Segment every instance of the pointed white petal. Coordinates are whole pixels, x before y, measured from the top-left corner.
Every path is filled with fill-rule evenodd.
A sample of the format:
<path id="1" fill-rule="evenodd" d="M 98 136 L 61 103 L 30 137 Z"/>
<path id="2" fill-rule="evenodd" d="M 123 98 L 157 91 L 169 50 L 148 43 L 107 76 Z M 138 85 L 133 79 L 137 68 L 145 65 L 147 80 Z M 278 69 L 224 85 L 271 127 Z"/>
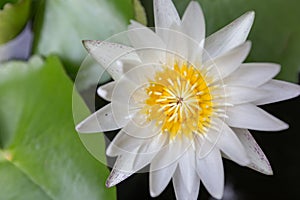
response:
<path id="1" fill-rule="evenodd" d="M 136 125 L 132 119 L 117 135 L 110 144 L 106 150 L 106 154 L 110 156 L 115 156 L 120 155 L 126 153 L 132 153 L 138 151 L 139 154 L 143 154 L 158 153 L 158 152 L 164 144 L 166 139 L 166 134 L 160 134 L 157 130 L 155 123 L 151 123 L 151 125 L 147 126 L 142 126 Z"/>
<path id="2" fill-rule="evenodd" d="M 231 107 L 227 108 L 227 113 L 228 119 L 226 119 L 226 123 L 233 127 L 257 130 L 268 131 L 276 131 L 283 130 L 288 128 L 288 125 L 282 121 L 278 119 L 254 105 L 250 104 L 240 104 L 242 105 L 238 105 Z"/>
<path id="3" fill-rule="evenodd" d="M 229 87 L 225 87 L 225 91 L 226 97 L 227 95 L 226 101 L 231 104 L 241 104 L 255 101 L 261 99 L 262 99 L 269 95 L 269 93 L 265 90 L 261 89 L 253 88 L 238 86 L 227 86 Z"/>
<path id="4" fill-rule="evenodd" d="M 296 97 L 300 95 L 300 87 L 299 85 L 283 81 L 277 80 L 272 80 L 268 82 L 260 87 L 262 89 L 266 90 L 266 91 L 271 94 L 262 99 L 260 99 L 254 102 L 257 105 L 262 105 L 271 103 L 285 100 Z"/>
<path id="5" fill-rule="evenodd" d="M 210 131 L 212 132 L 208 133 L 208 138 L 209 138 L 214 141 L 217 141 L 216 146 L 224 153 L 229 157 L 235 162 L 243 166 L 247 165 L 250 161 L 248 157 L 245 149 L 240 141 L 236 135 L 231 128 L 226 125 L 226 123 L 225 123 L 220 120 L 215 122 L 220 125 L 219 130 L 221 133 L 219 134 L 215 131 Z"/>
<path id="6" fill-rule="evenodd" d="M 266 175 L 272 175 L 273 173 L 271 166 L 268 160 L 263 152 L 251 134 L 247 129 L 239 129 L 235 128 L 233 129 L 237 136 L 238 137 L 245 148 L 249 157 L 251 161 L 250 165 L 247 166 Z"/>
<path id="7" fill-rule="evenodd" d="M 162 39 L 163 41 L 167 41 L 167 37 L 166 32 L 163 31 L 163 29 L 167 29 L 171 27 L 172 24 L 176 24 L 179 25 L 180 23 L 180 18 L 174 5 L 171 0 L 155 0 L 153 1 L 154 5 L 154 16 L 156 32 Z"/>
<path id="8" fill-rule="evenodd" d="M 208 62 L 204 63 L 204 66 L 206 66 L 210 69 L 208 73 L 215 76 L 216 78 L 221 79 L 225 78 L 226 77 L 236 70 L 246 58 L 251 48 L 251 42 L 248 41 L 241 45 L 233 49 L 219 57 L 213 60 L 209 60 Z"/>
<path id="9" fill-rule="evenodd" d="M 124 172 L 117 169 L 113 169 L 110 174 L 107 180 L 106 181 L 106 187 L 112 187 L 116 185 L 126 179 L 134 173 L 128 172 Z"/>
<path id="10" fill-rule="evenodd" d="M 197 158 L 196 160 L 197 168 L 197 172 L 200 178 L 208 192 L 215 198 L 219 199 L 222 198 L 224 190 L 224 173 L 222 160 L 220 152 L 218 148 L 213 148 L 209 154 L 206 157 L 202 158 Z"/>
<path id="11" fill-rule="evenodd" d="M 179 171 L 180 169 L 182 176 L 183 174 L 183 182 L 187 189 L 190 194 L 192 192 L 193 184 L 194 184 L 193 181 L 194 177 L 197 176 L 196 169 L 196 159 L 195 161 L 196 156 L 195 153 L 194 148 L 190 147 L 182 157 L 180 158 L 179 163 Z"/>
<path id="12" fill-rule="evenodd" d="M 279 73 L 280 69 L 280 65 L 273 63 L 243 63 L 240 67 L 224 80 L 225 83 L 229 85 L 236 85 L 240 86 L 253 87 L 255 88 L 267 82 L 272 79 L 275 75 Z"/>
<path id="13" fill-rule="evenodd" d="M 113 82 L 110 82 L 102 86 L 100 86 L 97 90 L 97 94 L 102 98 L 108 101 L 111 101 L 112 100 L 112 96 L 113 90 L 115 86 L 116 82 L 115 81 L 111 81 Z"/>
<path id="14" fill-rule="evenodd" d="M 205 49 L 208 53 L 203 56 L 205 56 L 203 60 L 207 60 L 212 59 L 219 56 L 236 47 L 244 43 L 249 33 L 254 20 L 254 12 L 252 11 L 246 13 L 237 19 L 220 30 L 211 35 L 206 39 L 205 44 Z"/>
<path id="15" fill-rule="evenodd" d="M 94 59 L 102 65 L 112 77 L 115 80 L 119 79 L 119 77 L 123 75 L 122 65 L 119 65 L 116 61 L 116 59 L 122 58 L 127 59 L 135 60 L 139 61 L 139 58 L 136 53 L 135 53 L 133 48 L 123 45 L 119 44 L 102 41 L 92 40 L 84 40 L 83 43 L 88 52 L 89 52 Z"/>
<path id="16" fill-rule="evenodd" d="M 183 33 L 187 34 L 187 35 L 195 40 L 198 44 L 204 40 L 205 36 L 205 22 L 203 13 L 201 8 L 198 2 L 194 1 L 191 1 L 187 7 L 184 14 L 182 18 L 182 21 Z"/>
<path id="17" fill-rule="evenodd" d="M 187 186 L 183 183 L 185 182 L 184 179 L 185 177 L 184 172 L 179 169 L 179 167 L 178 166 L 172 178 L 173 184 L 173 185 L 176 197 L 177 200 L 197 200 L 200 186 L 200 179 L 198 175 L 193 176 L 191 180 L 190 178 L 191 184 L 191 188 L 187 188 Z M 192 170 L 194 171 L 196 169 L 185 169 L 185 171 Z"/>
<path id="18" fill-rule="evenodd" d="M 119 183 L 127 178 L 137 171 L 134 171 L 133 169 L 133 165 L 134 161 L 136 158 L 137 154 L 135 154 L 131 153 L 133 154 L 129 154 L 118 156 L 118 157 L 110 174 L 106 182 L 106 186 L 109 187 L 111 187 Z"/>
<path id="19" fill-rule="evenodd" d="M 164 59 L 164 57 L 163 53 L 165 50 L 165 45 L 164 43 L 159 36 L 150 29 L 139 23 L 132 20 L 131 19 L 131 24 L 129 25 L 129 29 L 127 34 L 131 44 L 132 44 L 135 49 L 139 49 L 141 50 L 137 50 L 137 55 L 138 54 L 143 63 L 154 63 Z"/>
<path id="20" fill-rule="evenodd" d="M 119 116 L 119 120 L 116 121 L 115 116 L 115 115 L 112 111 L 112 109 L 111 104 L 108 104 L 91 115 L 81 122 L 76 126 L 76 130 L 81 133 L 93 133 L 107 131 L 119 129 L 125 126 L 129 121 L 128 117 L 123 115 L 125 114 L 123 113 L 118 113 L 123 116 Z"/>
<path id="21" fill-rule="evenodd" d="M 177 162 L 174 163 L 161 169 L 153 171 L 152 172 L 151 167 L 152 163 L 150 166 L 150 178 L 149 182 L 150 188 L 150 195 L 153 197 L 155 197 L 159 195 L 166 187 L 170 181 L 172 177 L 177 166 Z"/>
<path id="22" fill-rule="evenodd" d="M 117 184 L 133 174 L 151 162 L 151 157 L 139 154 L 138 152 L 134 153 L 119 155 L 115 163 L 112 171 L 106 182 L 107 187 L 111 187 Z"/>

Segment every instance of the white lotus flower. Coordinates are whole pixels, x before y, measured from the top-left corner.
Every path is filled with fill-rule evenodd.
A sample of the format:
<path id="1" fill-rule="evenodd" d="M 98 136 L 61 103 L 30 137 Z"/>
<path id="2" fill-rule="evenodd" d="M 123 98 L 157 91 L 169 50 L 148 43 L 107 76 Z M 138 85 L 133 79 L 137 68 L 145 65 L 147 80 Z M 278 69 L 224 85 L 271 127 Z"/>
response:
<path id="1" fill-rule="evenodd" d="M 191 0 L 181 20 L 171 0 L 154 0 L 155 32 L 133 20 L 129 26 L 128 36 L 131 46 L 106 42 L 94 41 L 85 41 L 84 45 L 93 57 L 105 67 L 114 80 L 98 89 L 98 95 L 112 102 L 91 115 L 76 127 L 79 132 L 88 133 L 122 129 L 107 148 L 107 156 L 119 156 L 107 181 L 107 186 L 113 186 L 144 167 L 150 163 L 150 193 L 153 197 L 158 196 L 172 179 L 177 199 L 197 199 L 200 183 L 200 179 L 212 197 L 221 198 L 223 194 L 224 178 L 222 156 L 235 162 L 242 166 L 246 166 L 268 175 L 272 174 L 272 170 L 267 159 L 251 135 L 248 130 L 275 131 L 286 129 L 288 125 L 256 106 L 292 98 L 299 95 L 300 90 L 298 85 L 271 79 L 280 71 L 280 66 L 272 63 L 242 63 L 250 52 L 251 44 L 246 40 L 254 19 L 254 12 L 248 12 L 225 27 L 205 39 L 205 25 L 202 10 L 197 2 Z"/>

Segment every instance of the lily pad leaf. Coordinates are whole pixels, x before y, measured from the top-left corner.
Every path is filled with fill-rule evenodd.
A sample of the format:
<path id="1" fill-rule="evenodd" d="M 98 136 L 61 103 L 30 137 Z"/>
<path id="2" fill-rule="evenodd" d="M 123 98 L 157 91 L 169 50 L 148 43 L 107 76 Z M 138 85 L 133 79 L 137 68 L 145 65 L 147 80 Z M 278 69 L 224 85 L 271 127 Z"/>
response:
<path id="1" fill-rule="evenodd" d="M 34 53 L 44 55 L 55 54 L 59 56 L 66 67 L 67 71 L 72 78 L 74 78 L 79 68 L 87 53 L 82 44 L 82 40 L 91 39 L 105 40 L 112 35 L 120 32 L 126 30 L 129 20 L 134 17 L 134 10 L 132 0 L 91 0 L 87 1 L 77 0 L 53 0 L 49 1 L 40 1 L 40 6 L 37 6 L 38 13 L 35 15 L 34 30 L 36 36 L 34 42 L 33 49 Z M 91 67 L 91 71 L 96 70 Z"/>
<path id="2" fill-rule="evenodd" d="M 0 68 L 0 168 L 0 199 L 11 200 L 15 199 L 46 200 L 68 200 L 97 199 L 115 199 L 115 189 L 105 189 L 105 180 L 109 173 L 108 169 L 94 158 L 87 152 L 74 128 L 74 123 L 72 111 L 72 98 L 76 103 L 81 115 L 76 117 L 83 119 L 91 113 L 77 93 L 73 91 L 73 84 L 66 74 L 61 63 L 57 57 L 51 56 L 44 60 L 34 55 L 28 62 L 13 61 L 3 64 Z M 104 141 L 98 138 L 99 144 L 104 146 Z"/>
<path id="3" fill-rule="evenodd" d="M 30 12 L 31 0 L 19 0 L 19 1 L 15 3 L 15 1 L 0 1 L 0 8 L 3 10 L 0 10 L 0 44 L 3 44 L 9 41 L 14 38 L 22 31 L 26 24 L 29 18 L 30 14 Z"/>

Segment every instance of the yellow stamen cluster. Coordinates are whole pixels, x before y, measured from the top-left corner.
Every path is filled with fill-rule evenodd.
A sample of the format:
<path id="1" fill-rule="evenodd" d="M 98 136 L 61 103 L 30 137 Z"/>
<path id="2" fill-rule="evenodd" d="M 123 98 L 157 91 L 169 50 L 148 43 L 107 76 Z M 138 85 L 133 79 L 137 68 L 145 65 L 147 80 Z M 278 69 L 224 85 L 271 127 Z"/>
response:
<path id="1" fill-rule="evenodd" d="M 205 133 L 210 126 L 211 117 L 213 110 L 212 95 L 206 82 L 198 69 L 186 63 L 179 65 L 176 62 L 173 67 L 164 67 L 164 69 L 155 74 L 154 80 L 151 80 L 149 85 L 146 89 L 148 97 L 146 100 L 146 105 L 143 111 L 147 116 L 147 120 L 156 120 L 157 126 L 161 127 L 162 133 L 168 133 L 171 140 L 179 134 L 183 134 L 187 136 L 192 136 L 192 133 L 196 133 L 200 134 Z"/>

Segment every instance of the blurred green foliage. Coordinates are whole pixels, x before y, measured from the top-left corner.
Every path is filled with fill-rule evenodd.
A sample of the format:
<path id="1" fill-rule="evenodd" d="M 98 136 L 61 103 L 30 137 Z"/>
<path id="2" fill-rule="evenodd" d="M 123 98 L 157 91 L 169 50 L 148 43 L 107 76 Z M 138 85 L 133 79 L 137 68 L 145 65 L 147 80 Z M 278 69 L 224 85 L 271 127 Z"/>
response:
<path id="1" fill-rule="evenodd" d="M 9 41 L 18 35 L 22 30 L 25 26 L 30 16 L 31 0 L 19 0 L 17 3 L 16 0 L 1 0 L 0 3 L 0 8 L 3 10 L 0 10 L 0 44 L 3 44 Z"/>
<path id="2" fill-rule="evenodd" d="M 34 29 L 35 35 L 33 52 L 36 54 L 46 55 L 55 54 L 59 56 L 63 62 L 69 75 L 73 78 L 75 77 L 81 63 L 87 54 L 82 44 L 82 40 L 87 39 L 93 39 L 104 40 L 116 33 L 126 30 L 127 25 L 134 16 L 134 12 L 132 0 L 112 0 L 108 1 L 102 0 L 91 0 L 87 1 L 79 0 L 53 0 L 49 1 L 41 0 L 36 7 L 38 12 L 35 16 Z"/>
<path id="3" fill-rule="evenodd" d="M 43 61 L 40 57 L 33 56 L 28 62 L 12 61 L 2 65 L 0 69 L 0 169 L 0 199 L 7 200 L 34 200 L 55 199 L 59 200 L 106 199 L 115 199 L 115 189 L 104 189 L 104 182 L 108 174 L 108 169 L 93 158 L 84 148 L 74 127 L 72 111 L 72 96 L 80 112 L 81 120 L 90 114 L 87 108 L 77 93 L 73 93 L 73 84 L 66 74 L 59 60 L 52 56 Z"/>

